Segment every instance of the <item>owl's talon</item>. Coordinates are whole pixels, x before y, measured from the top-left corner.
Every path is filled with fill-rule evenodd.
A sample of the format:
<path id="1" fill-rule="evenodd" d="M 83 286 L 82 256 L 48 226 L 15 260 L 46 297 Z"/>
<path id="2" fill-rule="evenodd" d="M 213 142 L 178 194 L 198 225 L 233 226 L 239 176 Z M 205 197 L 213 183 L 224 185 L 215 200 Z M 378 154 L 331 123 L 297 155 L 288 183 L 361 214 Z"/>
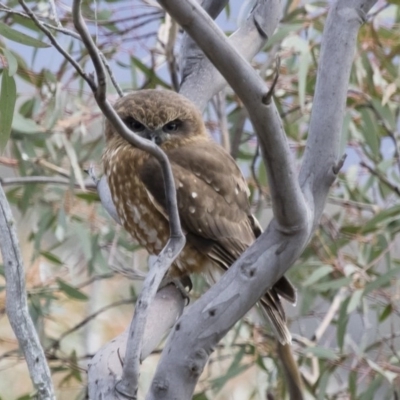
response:
<path id="1" fill-rule="evenodd" d="M 183 276 L 185 277 L 177 278 L 164 278 L 160 285 L 159 290 L 164 287 L 170 284 L 174 284 L 182 296 L 187 302 L 185 305 L 186 307 L 190 302 L 190 298 L 188 294 L 192 289 L 193 287 L 192 282 L 189 276 Z"/>

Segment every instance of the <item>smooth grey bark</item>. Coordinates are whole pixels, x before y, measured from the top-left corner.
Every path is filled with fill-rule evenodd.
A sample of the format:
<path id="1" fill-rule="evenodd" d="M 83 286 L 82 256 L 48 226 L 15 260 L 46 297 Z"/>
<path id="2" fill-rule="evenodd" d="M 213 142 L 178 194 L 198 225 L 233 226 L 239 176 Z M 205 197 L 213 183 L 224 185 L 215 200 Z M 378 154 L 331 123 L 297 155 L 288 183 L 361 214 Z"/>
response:
<path id="1" fill-rule="evenodd" d="M 49 369 L 43 349 L 28 310 L 25 282 L 25 272 L 11 210 L 1 185 L 0 186 L 0 248 L 2 255 L 6 284 L 6 310 L 9 321 L 16 336 L 21 350 L 26 360 L 30 376 L 39 399 L 47 400 L 51 400 L 55 399 L 54 390 Z"/>
<path id="2" fill-rule="evenodd" d="M 290 210 L 290 215 L 296 218 L 296 223 L 291 222 L 285 216 L 275 212 L 290 206 L 274 206 L 274 217 L 267 229 L 261 236 L 204 296 L 186 310 L 175 326 L 165 347 L 146 400 L 165 399 L 190 399 L 210 354 L 218 342 L 241 316 L 250 309 L 264 292 L 276 282 L 296 260 L 309 240 L 318 222 L 326 201 L 329 189 L 342 163 L 339 159 L 338 146 L 347 93 L 347 87 L 356 44 L 358 30 L 376 0 L 338 0 L 332 4 L 324 31 L 317 82 L 306 152 L 299 179 L 302 194 L 294 188 L 288 188 L 275 181 L 273 202 L 284 200 L 289 189 L 295 195 L 285 202 L 293 202 L 294 210 Z M 197 33 L 202 24 L 209 25 L 209 20 L 193 2 L 159 1 L 194 39 L 228 81 L 234 88 L 248 110 L 260 142 L 264 156 L 268 157 L 270 149 L 264 147 L 270 142 L 280 142 L 281 147 L 288 146 L 281 130 L 264 132 L 261 112 L 253 119 L 253 110 L 262 108 L 263 101 L 257 81 L 250 78 L 235 67 L 248 71 L 245 61 L 228 69 L 226 57 L 232 49 L 217 49 L 216 42 L 210 43 L 204 31 L 200 34 L 192 33 L 191 28 L 195 22 Z M 282 159 L 272 164 L 267 158 L 266 165 L 272 178 L 279 173 Z M 293 173 L 290 164 L 285 173 Z M 218 35 L 214 28 L 213 34 Z M 247 93 L 242 92 L 247 87 Z"/>
<path id="3" fill-rule="evenodd" d="M 129 326 L 124 332 L 103 346 L 92 359 L 88 366 L 88 378 L 89 398 L 94 399 L 115 399 L 124 398 L 114 391 L 116 384 L 121 380 L 123 369 L 123 363 L 126 358 L 126 349 L 129 332 Z M 151 304 L 149 308 L 149 313 L 144 332 L 144 336 L 146 339 L 143 343 L 141 358 L 143 360 L 150 354 L 163 338 L 165 332 L 173 326 L 183 310 L 185 301 L 182 297 L 181 293 L 177 290 L 174 285 L 168 285 L 160 290 Z"/>
<path id="4" fill-rule="evenodd" d="M 204 56 L 204 49 L 200 50 L 195 41 L 189 37 L 186 37 L 183 42 L 182 51 L 183 56 L 182 65 L 182 80 L 179 92 L 188 98 L 202 110 L 206 107 L 208 101 L 216 94 L 224 88 L 227 84 L 225 79 L 208 58 Z M 244 59 L 251 60 L 261 49 L 272 35 L 278 24 L 282 10 L 281 0 L 257 0 L 243 25 L 228 38 L 228 41 Z M 208 0 L 203 3 L 205 10 L 209 13 L 211 18 L 215 18 L 220 12 L 222 8 L 228 1 L 224 0 Z M 171 8 L 175 6 L 180 7 L 179 1 L 170 3 Z M 190 28 L 191 23 L 196 21 L 186 20 L 187 28 Z M 164 8 L 165 4 L 160 2 Z M 209 48 L 213 47 L 211 42 Z M 183 27 L 187 33 L 189 31 Z M 217 51 L 221 47 L 217 46 Z"/>
<path id="5" fill-rule="evenodd" d="M 281 119 L 265 83 L 251 66 L 229 42 L 225 35 L 202 8 L 193 0 L 189 1 L 159 0 L 159 2 L 164 8 L 198 44 L 211 62 L 224 76 L 226 80 L 243 102 L 247 109 L 254 128 L 257 133 L 267 169 L 272 200 L 274 215 L 281 228 L 290 230 L 303 225 L 306 214 L 304 201 L 302 196 L 287 142 Z M 278 5 L 281 1 L 265 1 L 265 3 Z"/>

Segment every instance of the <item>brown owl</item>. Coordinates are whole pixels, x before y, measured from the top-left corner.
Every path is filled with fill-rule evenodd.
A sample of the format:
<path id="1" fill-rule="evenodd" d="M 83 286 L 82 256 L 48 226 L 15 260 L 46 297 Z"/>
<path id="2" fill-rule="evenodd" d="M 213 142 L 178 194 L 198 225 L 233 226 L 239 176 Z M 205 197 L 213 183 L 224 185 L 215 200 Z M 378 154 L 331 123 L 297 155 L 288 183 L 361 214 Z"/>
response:
<path id="1" fill-rule="evenodd" d="M 128 128 L 138 135 L 153 141 L 164 150 L 171 164 L 177 192 L 178 209 L 182 228 L 187 240 L 185 247 L 171 267 L 168 276 L 174 278 L 197 272 L 212 274 L 217 270 L 227 270 L 254 241 L 261 233 L 260 225 L 251 212 L 248 198 L 249 190 L 239 168 L 231 156 L 221 147 L 210 139 L 200 112 L 188 99 L 174 92 L 163 90 L 143 90 L 131 93 L 117 101 L 114 107 Z M 157 255 L 163 248 L 169 238 L 169 229 L 164 186 L 161 169 L 157 160 L 149 154 L 133 146 L 115 132 L 107 120 L 105 127 L 106 147 L 103 156 L 104 169 L 119 218 L 124 227 L 150 254 Z M 283 277 L 259 300 L 271 321 L 278 339 L 283 344 L 290 342 L 291 337 L 285 322 L 285 315 L 279 296 L 293 303 L 297 300 L 295 290 L 287 278 Z"/>

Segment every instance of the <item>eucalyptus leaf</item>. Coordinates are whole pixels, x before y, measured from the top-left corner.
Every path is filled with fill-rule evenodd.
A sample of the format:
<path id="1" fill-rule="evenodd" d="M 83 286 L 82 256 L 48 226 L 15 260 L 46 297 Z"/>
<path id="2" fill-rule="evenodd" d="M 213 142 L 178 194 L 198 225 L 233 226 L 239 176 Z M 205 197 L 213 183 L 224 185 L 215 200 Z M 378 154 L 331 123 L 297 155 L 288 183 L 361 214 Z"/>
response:
<path id="1" fill-rule="evenodd" d="M 31 37 L 10 27 L 4 23 L 0 21 L 0 35 L 1 35 L 10 40 L 25 45 L 37 48 L 45 48 L 50 47 L 50 45 L 38 40 Z"/>
<path id="2" fill-rule="evenodd" d="M 8 71 L 4 68 L 2 76 L 2 82 L 0 96 L 0 153 L 2 153 L 7 143 L 11 133 L 11 128 L 13 119 L 14 111 L 16 100 L 16 86 L 15 81 L 13 77 L 9 75 Z"/>

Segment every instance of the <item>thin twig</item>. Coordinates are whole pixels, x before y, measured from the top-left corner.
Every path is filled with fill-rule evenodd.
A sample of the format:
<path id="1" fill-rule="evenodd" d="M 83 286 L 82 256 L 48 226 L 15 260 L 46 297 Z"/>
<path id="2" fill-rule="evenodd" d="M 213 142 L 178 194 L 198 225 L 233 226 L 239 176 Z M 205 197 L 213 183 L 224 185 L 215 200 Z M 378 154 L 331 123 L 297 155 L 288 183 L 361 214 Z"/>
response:
<path id="1" fill-rule="evenodd" d="M 371 167 L 363 161 L 362 162 L 361 160 L 360 165 L 368 170 L 371 174 L 375 176 L 384 184 L 399 196 L 400 196 L 400 187 L 390 182 L 383 174 L 376 170 Z"/>
<path id="2" fill-rule="evenodd" d="M 53 177 L 43 176 L 28 176 L 30 177 L 0 178 L 0 183 L 4 186 L 18 185 L 31 184 L 48 184 L 67 185 L 71 185 L 71 181 L 69 179 Z M 95 189 L 96 187 L 94 183 L 90 180 L 86 180 L 84 183 L 86 189 Z M 77 183 L 73 183 L 74 188 L 80 188 L 80 185 Z"/>
<path id="3" fill-rule="evenodd" d="M 54 20 L 58 28 L 62 28 L 62 25 L 58 17 L 56 6 L 54 0 L 49 0 L 50 5 L 51 7 Z"/>
<path id="4" fill-rule="evenodd" d="M 260 146 L 257 144 L 255 153 L 252 160 L 250 168 L 251 170 L 252 177 L 254 181 L 258 191 L 258 197 L 255 214 L 256 213 L 260 210 L 263 197 L 264 193 L 263 189 L 259 180 L 255 169 L 257 161 L 260 155 Z"/>
<path id="5" fill-rule="evenodd" d="M 339 308 L 347 294 L 347 288 L 343 287 L 339 291 L 335 296 L 330 307 L 326 313 L 323 320 L 316 330 L 311 340 L 317 344 L 328 327 L 335 316 Z"/>
<path id="6" fill-rule="evenodd" d="M 221 140 L 221 144 L 228 153 L 231 153 L 231 149 L 229 133 L 228 124 L 226 113 L 226 106 L 225 91 L 223 90 L 217 94 L 214 101 L 212 101 L 219 123 L 220 128 Z"/>
<path id="7" fill-rule="evenodd" d="M 79 35 L 72 31 L 62 27 L 55 26 L 51 24 L 45 22 L 41 22 L 44 27 L 54 30 L 74 38 L 80 40 L 80 39 Z M 31 17 L 25 13 L 19 11 L 13 10 L 1 4 L 0 8 L 0 12 L 5 12 L 9 14 L 17 15 L 23 18 L 27 19 L 31 19 Z"/>
<path id="8" fill-rule="evenodd" d="M 105 56 L 102 52 L 99 52 L 100 57 L 109 75 L 111 81 L 119 96 L 119 97 L 123 97 L 124 96 L 123 92 L 121 88 L 116 80 L 112 70 Z"/>
<path id="9" fill-rule="evenodd" d="M 231 151 L 231 156 L 235 159 L 238 157 L 241 143 L 242 136 L 244 131 L 244 127 L 248 114 L 247 115 L 247 111 L 243 106 L 238 112 L 238 117 L 236 121 L 236 124 L 233 130 L 232 138 Z"/>
<path id="10" fill-rule="evenodd" d="M 26 13 L 34 22 L 40 30 L 42 30 L 49 39 L 52 44 L 66 60 L 68 60 L 78 73 L 88 84 L 93 91 L 96 90 L 96 86 L 93 80 L 90 76 L 86 74 L 79 64 L 69 55 L 58 42 L 53 35 L 46 26 L 43 25 L 32 11 L 27 5 L 24 0 L 19 0 L 20 5 L 22 6 Z"/>
<path id="11" fill-rule="evenodd" d="M 24 354 L 28 367 L 30 376 L 40 399 L 55 399 L 54 390 L 48 365 L 36 331 L 28 310 L 27 300 L 25 286 L 25 274 L 17 236 L 11 211 L 8 202 L 1 185 L 0 186 L 0 247 L 3 260 L 6 283 L 6 310 L 10 323 L 17 338 L 21 349 Z"/>
<path id="12" fill-rule="evenodd" d="M 154 11 L 146 13 L 142 13 L 137 15 L 129 15 L 128 17 L 124 17 L 112 19 L 98 20 L 94 20 L 87 18 L 86 21 L 92 23 L 98 23 L 96 24 L 100 26 L 109 25 L 125 22 L 128 22 L 139 19 L 152 16 L 159 16 L 160 18 L 164 15 L 163 10 L 158 10 L 160 11 Z"/>
<path id="13" fill-rule="evenodd" d="M 59 346 L 61 341 L 66 337 L 84 326 L 99 315 L 112 308 L 117 307 L 121 305 L 132 304 L 136 301 L 133 297 L 128 299 L 125 299 L 114 302 L 101 308 L 95 312 L 91 314 L 72 327 L 61 334 L 58 339 L 55 340 L 50 346 L 46 348 L 46 353 L 52 349 L 57 349 Z"/>

